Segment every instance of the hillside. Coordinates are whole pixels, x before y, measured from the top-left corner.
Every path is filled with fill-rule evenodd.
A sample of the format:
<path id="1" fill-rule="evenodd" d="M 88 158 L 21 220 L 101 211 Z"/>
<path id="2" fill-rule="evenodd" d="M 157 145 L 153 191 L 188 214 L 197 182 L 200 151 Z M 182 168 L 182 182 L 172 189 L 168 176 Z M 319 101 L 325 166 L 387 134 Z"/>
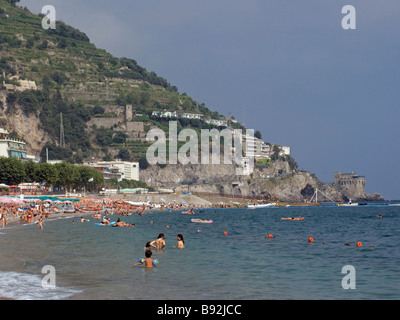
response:
<path id="1" fill-rule="evenodd" d="M 263 144 L 269 151 L 270 158 L 264 158 L 258 162 L 253 175 L 237 177 L 234 172 L 234 165 L 211 166 L 149 166 L 144 156 L 150 143 L 146 141 L 146 133 L 152 128 L 159 127 L 167 133 L 169 119 L 177 120 L 179 130 L 192 127 L 199 134 L 201 129 L 245 128 L 233 118 L 228 119 L 216 111 L 212 111 L 202 103 L 195 101 L 185 93 L 179 93 L 178 88 L 153 72 L 147 70 L 131 58 L 117 58 L 92 44 L 86 34 L 60 21 L 55 30 L 44 30 L 41 24 L 43 17 L 15 5 L 16 0 L 0 0 L 0 127 L 7 129 L 12 137 L 24 139 L 28 153 L 44 160 L 46 148 L 50 159 L 64 160 L 73 163 L 80 163 L 93 160 L 111 160 L 116 159 L 139 161 L 141 168 L 141 180 L 155 187 L 168 186 L 185 189 L 189 184 L 192 191 L 202 193 L 228 194 L 248 197 L 259 196 L 266 198 L 302 199 L 302 192 L 308 185 L 317 186 L 318 180 L 312 177 L 296 174 L 297 164 L 291 156 L 285 153 L 281 154 L 282 148 L 276 145 Z M 61 116 L 65 136 L 60 140 Z M 179 142 L 178 147 L 185 143 Z"/>
<path id="2" fill-rule="evenodd" d="M 132 105 L 132 119 L 139 117 L 141 122 L 146 121 L 144 129 L 149 129 L 150 125 L 161 126 L 160 121 L 148 121 L 148 115 L 155 110 L 181 111 L 199 113 L 212 118 L 222 117 L 218 113 L 210 110 L 184 93 L 179 93 L 177 87 L 172 85 L 165 79 L 139 65 L 135 60 L 127 58 L 116 58 L 102 49 L 97 48 L 84 33 L 58 20 L 56 30 L 44 30 L 41 25 L 42 17 L 10 3 L 5 0 L 0 0 L 0 80 L 2 84 L 0 95 L 0 125 L 26 140 L 28 151 L 39 156 L 46 142 L 54 157 L 68 158 L 71 162 L 76 162 L 99 155 L 111 157 L 117 156 L 110 144 L 99 143 L 98 137 L 104 135 L 104 131 L 98 132 L 103 123 L 92 119 L 99 118 L 109 118 L 120 119 L 126 104 Z M 41 131 L 34 140 L 27 137 L 27 131 L 19 127 L 17 119 L 22 119 L 29 127 Z M 59 150 L 60 115 L 62 111 L 66 150 Z M 111 126 L 104 125 L 106 130 L 112 130 L 112 136 L 119 130 L 119 121 L 115 121 Z M 127 149 L 126 145 L 115 146 L 118 150 Z M 122 134 L 122 139 L 116 140 L 126 142 Z"/>

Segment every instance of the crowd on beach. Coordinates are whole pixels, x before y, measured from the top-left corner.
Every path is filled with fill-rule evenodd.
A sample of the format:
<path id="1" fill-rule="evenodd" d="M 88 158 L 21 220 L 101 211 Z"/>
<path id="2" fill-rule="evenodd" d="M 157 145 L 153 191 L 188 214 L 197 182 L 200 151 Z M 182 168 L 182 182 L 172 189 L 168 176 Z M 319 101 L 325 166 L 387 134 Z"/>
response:
<path id="1" fill-rule="evenodd" d="M 25 205 L 21 206 L 20 204 L 0 204 L 0 219 L 2 227 L 6 227 L 10 219 L 13 223 L 17 221 L 24 223 L 37 223 L 40 229 L 43 229 L 43 217 L 47 217 L 51 214 L 45 210 L 43 203 L 33 205 Z"/>
<path id="2" fill-rule="evenodd" d="M 99 199 L 87 199 L 83 198 L 73 206 L 72 211 L 70 206 L 61 208 L 48 202 L 30 199 L 26 201 L 16 201 L 16 198 L 7 198 L 5 199 L 0 199 L 0 220 L 2 227 L 5 227 L 10 219 L 14 222 L 33 223 L 37 223 L 40 219 L 47 218 L 51 218 L 60 214 L 91 214 L 95 220 L 100 219 L 102 212 L 104 216 L 113 215 L 129 216 L 133 214 L 143 214 L 146 210 L 153 209 L 163 210 L 168 209 L 177 210 L 187 208 L 189 205 L 181 204 L 165 204 L 159 205 L 148 203 L 144 203 L 140 205 L 132 205 L 123 200 Z M 117 226 L 124 226 L 122 222 Z M 63 210 L 68 208 L 68 212 Z"/>

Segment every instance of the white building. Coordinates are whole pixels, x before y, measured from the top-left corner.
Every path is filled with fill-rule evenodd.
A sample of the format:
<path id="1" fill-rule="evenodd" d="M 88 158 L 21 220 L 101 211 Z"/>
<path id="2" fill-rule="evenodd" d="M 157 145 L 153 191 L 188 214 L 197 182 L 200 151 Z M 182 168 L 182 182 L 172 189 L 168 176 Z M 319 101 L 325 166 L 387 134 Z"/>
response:
<path id="1" fill-rule="evenodd" d="M 266 159 L 270 158 L 271 150 L 271 146 L 267 144 L 261 139 L 254 137 L 254 136 L 246 134 L 242 136 L 242 140 L 243 146 L 245 152 L 245 156 L 248 157 L 252 156 L 255 160 L 260 159 Z"/>
<path id="2" fill-rule="evenodd" d="M 154 111 L 152 112 L 152 116 L 154 116 L 162 118 L 177 118 L 178 116 L 177 112 L 175 111 L 169 111 L 163 110 L 165 111 Z"/>
<path id="3" fill-rule="evenodd" d="M 0 157 L 15 157 L 19 159 L 23 159 L 23 160 L 27 159 L 27 154 L 25 150 L 25 146 L 26 144 L 25 142 L 18 139 L 15 139 L 9 138 L 9 134 L 7 130 L 0 128 Z"/>
<path id="4" fill-rule="evenodd" d="M 196 119 L 201 120 L 202 114 L 188 113 L 182 113 L 178 116 L 180 116 L 180 118 L 191 119 Z"/>
<path id="5" fill-rule="evenodd" d="M 223 127 L 227 127 L 228 126 L 228 122 L 225 120 L 212 119 L 208 119 L 204 121 L 209 124 L 211 124 L 217 126 Z"/>
<path id="6" fill-rule="evenodd" d="M 130 180 L 134 180 L 139 181 L 139 162 L 115 161 L 98 161 L 100 162 L 87 163 L 83 164 L 92 167 L 96 169 L 102 168 L 101 172 L 104 174 L 105 178 L 110 177 L 109 173 L 118 178 L 119 177 L 123 179 Z"/>
<path id="7" fill-rule="evenodd" d="M 282 146 L 280 147 L 281 149 L 279 153 L 280 156 L 287 155 L 291 155 L 291 148 L 288 146 Z"/>

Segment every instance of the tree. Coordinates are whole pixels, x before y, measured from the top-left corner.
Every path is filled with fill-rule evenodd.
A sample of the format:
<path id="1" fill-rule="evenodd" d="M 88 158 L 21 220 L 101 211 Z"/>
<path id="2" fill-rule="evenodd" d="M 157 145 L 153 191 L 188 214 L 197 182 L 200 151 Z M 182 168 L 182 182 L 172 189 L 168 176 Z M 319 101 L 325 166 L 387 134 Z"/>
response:
<path id="1" fill-rule="evenodd" d="M 67 78 L 63 72 L 57 71 L 55 72 L 51 75 L 51 76 L 54 81 L 59 84 L 64 84 L 62 83 L 66 82 Z"/>
<path id="2" fill-rule="evenodd" d="M 77 174 L 77 179 L 74 184 L 74 186 L 79 187 L 84 187 L 87 189 L 91 188 L 91 189 L 104 184 L 104 178 L 101 172 L 87 166 L 79 166 L 75 168 L 77 168 L 78 176 Z"/>
<path id="3" fill-rule="evenodd" d="M 262 135 L 260 131 L 258 130 L 256 130 L 254 134 L 254 138 L 255 137 L 259 139 L 262 139 Z"/>
<path id="4" fill-rule="evenodd" d="M 146 170 L 148 168 L 149 164 L 146 157 L 145 156 L 141 156 L 143 157 L 140 157 L 138 161 L 139 163 L 139 169 L 142 170 Z"/>
<path id="5" fill-rule="evenodd" d="M 124 161 L 129 161 L 130 159 L 130 153 L 128 149 L 120 149 L 119 153 L 118 154 L 118 158 L 119 158 Z"/>
<path id="6" fill-rule="evenodd" d="M 36 182 L 43 182 L 47 185 L 45 186 L 48 187 L 52 186 L 57 182 L 58 178 L 58 172 L 55 167 L 55 166 L 45 162 L 46 163 L 41 163 L 36 166 L 34 170 L 34 177 Z"/>
<path id="7" fill-rule="evenodd" d="M 25 46 L 27 49 L 31 49 L 34 45 L 34 39 L 32 38 L 28 38 L 26 43 Z"/>
<path id="8" fill-rule="evenodd" d="M 12 157 L 8 158 L 4 157 L 0 157 L 0 183 L 4 183 L 10 185 L 17 185 L 23 182 L 25 178 L 25 168 L 22 162 L 18 158 Z"/>
<path id="9" fill-rule="evenodd" d="M 63 162 L 62 163 L 58 163 L 54 165 L 58 173 L 58 178 L 56 183 L 59 185 L 64 187 L 70 191 L 75 182 L 79 179 L 79 172 L 76 166 L 69 163 Z"/>
<path id="10" fill-rule="evenodd" d="M 135 90 L 136 91 L 129 92 L 126 96 L 126 102 L 129 104 L 136 105 L 140 103 L 141 99 L 141 95 Z"/>
<path id="11" fill-rule="evenodd" d="M 100 114 L 104 114 L 105 110 L 105 108 L 99 105 L 96 105 L 92 110 L 92 114 L 95 115 Z"/>
<path id="12" fill-rule="evenodd" d="M 37 164 L 32 161 L 28 161 L 24 163 L 25 171 L 25 182 L 26 182 L 30 183 L 35 182 L 35 177 L 34 172 L 37 165 Z"/>
<path id="13" fill-rule="evenodd" d="M 127 134 L 121 131 L 118 131 L 113 137 L 112 142 L 115 143 L 123 143 L 123 144 L 125 143 L 127 138 Z"/>
<path id="14" fill-rule="evenodd" d="M 42 43 L 37 46 L 38 49 L 41 50 L 46 50 L 48 46 L 48 42 L 47 40 L 43 40 Z"/>
<path id="15" fill-rule="evenodd" d="M 7 3 L 8 1 L 11 5 L 15 6 L 16 4 L 17 3 L 21 1 L 19 0 L 7 0 Z"/>
<path id="16" fill-rule="evenodd" d="M 108 153 L 103 157 L 103 161 L 113 161 L 113 157 Z"/>
<path id="17" fill-rule="evenodd" d="M 140 103 L 145 106 L 147 106 L 150 101 L 150 96 L 149 92 L 145 91 L 142 91 L 140 94 Z"/>
<path id="18" fill-rule="evenodd" d="M 90 179 L 93 178 L 92 175 L 92 171 L 90 167 L 86 166 L 79 166 L 78 169 L 78 173 L 77 178 L 74 184 L 74 185 L 78 187 L 80 186 L 82 187 L 83 186 L 87 188 Z"/>
<path id="19" fill-rule="evenodd" d="M 96 138 L 100 146 L 109 146 L 112 142 L 113 135 L 113 131 L 111 129 L 107 129 L 103 127 L 102 127 L 97 130 Z"/>
<path id="20" fill-rule="evenodd" d="M 281 149 L 280 146 L 275 144 L 273 147 L 273 149 L 274 153 L 271 156 L 271 160 L 274 161 L 275 161 L 279 159 L 279 153 Z"/>
<path id="21" fill-rule="evenodd" d="M 71 158 L 72 156 L 72 151 L 68 149 L 58 146 L 49 142 L 48 141 L 42 149 L 40 156 L 42 162 L 46 161 L 47 154 L 46 150 L 47 148 L 48 152 L 49 160 L 67 160 Z"/>
<path id="22" fill-rule="evenodd" d="M 8 105 L 14 105 L 16 103 L 17 99 L 17 95 L 15 93 L 11 92 L 7 95 L 6 101 Z"/>

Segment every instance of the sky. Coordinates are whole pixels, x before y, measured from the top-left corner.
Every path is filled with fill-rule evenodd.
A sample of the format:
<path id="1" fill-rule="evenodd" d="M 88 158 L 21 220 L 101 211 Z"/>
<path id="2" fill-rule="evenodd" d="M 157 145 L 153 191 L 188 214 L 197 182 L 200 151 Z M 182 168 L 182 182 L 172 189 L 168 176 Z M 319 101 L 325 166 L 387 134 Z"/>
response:
<path id="1" fill-rule="evenodd" d="M 228 116 L 232 115 L 247 127 L 261 132 L 264 141 L 289 147 L 300 168 L 313 172 L 322 182 L 334 182 L 334 171 L 354 172 L 367 177 L 366 192 L 379 193 L 386 199 L 400 199 L 400 141 L 400 2 L 396 0 L 348 0 L 344 1 L 296 0 L 167 0 L 126 1 L 120 0 L 22 0 L 19 5 L 26 6 L 34 13 L 40 13 L 43 6 L 52 4 L 56 10 L 56 17 L 86 33 L 95 45 L 118 57 L 132 58 L 149 71 L 155 72 L 183 92 L 212 110 Z M 348 23 L 347 11 L 341 13 L 344 5 L 352 5 L 355 10 L 356 29 L 343 29 L 342 20 Z"/>

